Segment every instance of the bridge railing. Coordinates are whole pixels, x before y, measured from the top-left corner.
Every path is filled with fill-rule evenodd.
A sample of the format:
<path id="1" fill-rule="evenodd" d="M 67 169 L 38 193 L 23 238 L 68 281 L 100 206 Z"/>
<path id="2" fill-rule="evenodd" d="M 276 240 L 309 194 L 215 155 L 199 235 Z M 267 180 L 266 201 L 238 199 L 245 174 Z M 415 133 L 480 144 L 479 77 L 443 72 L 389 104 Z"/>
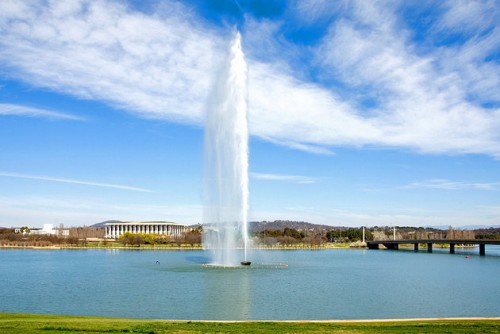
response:
<path id="1" fill-rule="evenodd" d="M 367 245 L 369 249 L 379 249 L 379 245 L 383 245 L 388 249 L 394 250 L 398 250 L 401 244 L 414 244 L 414 251 L 419 251 L 419 245 L 423 244 L 427 246 L 427 251 L 432 252 L 434 244 L 449 244 L 449 249 L 451 254 L 455 253 L 455 245 L 479 245 L 479 255 L 482 256 L 486 255 L 485 248 L 485 244 L 500 245 L 500 240 L 492 240 L 470 239 L 448 239 L 450 240 L 442 239 L 433 239 L 429 240 L 423 239 L 418 240 L 412 239 L 410 240 L 386 240 L 368 241 Z"/>

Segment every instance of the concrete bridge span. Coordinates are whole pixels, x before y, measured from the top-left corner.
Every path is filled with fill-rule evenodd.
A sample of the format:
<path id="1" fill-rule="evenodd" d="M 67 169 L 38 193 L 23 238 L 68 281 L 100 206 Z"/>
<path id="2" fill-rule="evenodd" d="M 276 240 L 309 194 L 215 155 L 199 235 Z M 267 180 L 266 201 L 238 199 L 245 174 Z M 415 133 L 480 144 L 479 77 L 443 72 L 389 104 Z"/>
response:
<path id="1" fill-rule="evenodd" d="M 422 239 L 420 240 L 390 240 L 368 241 L 367 245 L 369 249 L 379 249 L 379 245 L 384 245 L 387 249 L 398 250 L 400 245 L 405 244 L 413 244 L 415 251 L 418 251 L 421 244 L 427 245 L 427 251 L 432 252 L 434 244 L 449 245 L 449 250 L 451 254 L 455 253 L 455 245 L 479 245 L 479 255 L 484 256 L 486 253 L 486 245 L 500 245 L 500 240 L 485 240 L 469 239 L 463 240 L 441 239 L 432 239 L 426 240 Z"/>

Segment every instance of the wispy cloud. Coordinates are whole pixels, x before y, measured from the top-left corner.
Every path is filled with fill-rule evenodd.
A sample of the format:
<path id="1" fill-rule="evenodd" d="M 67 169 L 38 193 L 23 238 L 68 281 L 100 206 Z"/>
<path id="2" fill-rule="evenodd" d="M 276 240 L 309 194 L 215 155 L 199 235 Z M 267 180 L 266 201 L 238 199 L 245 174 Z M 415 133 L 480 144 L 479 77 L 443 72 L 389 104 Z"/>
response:
<path id="1" fill-rule="evenodd" d="M 478 208 L 474 212 L 453 210 L 447 211 L 438 211 L 421 209 L 409 210 L 400 210 L 392 208 L 389 210 L 359 208 L 332 209 L 305 207 L 293 207 L 285 210 L 275 211 L 257 211 L 252 212 L 251 220 L 267 220 L 280 219 L 301 220 L 313 223 L 340 226 L 440 226 L 489 225 L 497 225 L 498 221 L 497 216 L 498 208 Z"/>
<path id="2" fill-rule="evenodd" d="M 353 94 L 353 99 L 371 99 L 373 107 L 364 110 L 369 117 L 362 120 L 378 130 L 375 136 L 364 142 L 358 137 L 360 142 L 393 146 L 406 146 L 420 151 L 442 153 L 457 152 L 461 153 L 478 152 L 500 156 L 497 132 L 500 122 L 498 109 L 488 109 L 470 100 L 468 88 L 485 81 L 478 75 L 464 77 L 462 69 L 468 68 L 488 77 L 499 70 L 499 66 L 489 63 L 489 70 L 484 67 L 488 63 L 470 59 L 459 64 L 458 59 L 472 51 L 480 41 L 488 38 L 491 33 L 474 39 L 462 46 L 451 46 L 447 48 L 454 56 L 442 54 L 442 48 L 428 49 L 424 52 L 418 52 L 420 46 L 410 39 L 410 35 L 401 32 L 409 28 L 398 18 L 398 5 L 359 1 L 352 4 L 349 16 L 334 22 L 316 52 L 317 61 L 321 68 L 342 81 L 347 92 Z M 498 90 L 498 80 L 490 80 L 488 86 L 483 86 L 488 95 Z M 482 49 L 481 58 L 492 52 Z M 483 101 L 489 101 L 485 95 Z"/>
<path id="3" fill-rule="evenodd" d="M 47 176 L 31 175 L 15 173 L 4 172 L 0 172 L 0 177 L 4 177 L 17 178 L 37 180 L 73 184 L 100 187 L 107 188 L 111 188 L 130 191 L 143 192 L 154 192 L 147 189 L 129 186 L 123 185 L 112 184 L 86 181 L 70 179 L 60 178 L 51 177 Z"/>
<path id="4" fill-rule="evenodd" d="M 427 188 L 447 190 L 462 190 L 466 189 L 477 190 L 500 190 L 500 182 L 473 182 L 453 181 L 441 179 L 433 179 L 424 181 L 411 183 L 402 187 L 407 189 L 420 188 Z"/>
<path id="5" fill-rule="evenodd" d="M 77 116 L 65 113 L 58 112 L 37 108 L 14 104 L 0 103 L 0 116 L 20 116 L 33 117 L 55 119 L 68 120 L 83 121 L 84 118 Z"/>
<path id="6" fill-rule="evenodd" d="M 310 184 L 315 183 L 319 180 L 317 178 L 305 176 L 289 175 L 278 174 L 274 174 L 258 173 L 253 172 L 249 174 L 252 178 L 260 180 L 275 181 L 280 181 L 297 183 L 302 184 Z"/>
<path id="7" fill-rule="evenodd" d="M 126 221 L 135 220 L 163 220 L 168 211 L 168 219 L 180 223 L 191 224 L 200 222 L 202 206 L 193 204 L 178 205 L 142 204 L 134 201 L 129 202 L 116 198 L 106 198 L 64 197 L 54 197 L 47 194 L 42 197 L 32 196 L 17 196 L 0 197 L 0 210 L 2 214 L 1 226 L 40 226 L 45 223 L 62 223 L 66 225 L 80 226 L 89 225 L 108 220 L 115 219 Z"/>
<path id="8" fill-rule="evenodd" d="M 293 149 L 300 151 L 307 152 L 315 154 L 331 156 L 335 156 L 335 152 L 325 146 L 320 146 L 317 144 L 311 145 L 313 144 L 300 143 L 300 142 L 276 139 L 268 137 L 263 134 L 260 137 L 265 140 L 274 144 L 287 147 Z"/>
<path id="9" fill-rule="evenodd" d="M 190 11 L 181 4 L 172 3 L 159 7 L 155 15 L 150 16 L 130 10 L 125 3 L 116 1 L 106 2 L 82 1 L 62 2 L 1 2 L 0 7 L 0 28 L 2 35 L 0 42 L 0 63 L 3 67 L 2 71 L 35 85 L 89 99 L 97 99 L 143 116 L 192 122 L 200 120 L 211 76 L 213 64 L 211 55 L 218 50 L 216 45 L 220 39 L 214 32 L 209 36 L 203 26 L 191 17 Z"/>
<path id="10" fill-rule="evenodd" d="M 243 43 L 249 58 L 249 119 L 252 134 L 297 149 L 324 154 L 339 146 L 361 147 L 366 146 L 401 147 L 428 153 L 480 153 L 500 158 L 500 114 L 498 95 L 500 66 L 497 61 L 500 31 L 497 26 L 499 9 L 495 1 L 475 2 L 469 6 L 451 0 L 437 10 L 434 25 L 442 36 L 474 20 L 463 40 L 449 45 L 417 41 L 411 27 L 400 12 L 406 3 L 356 1 L 348 2 L 317 1 L 307 5 L 290 5 L 285 13 L 302 25 L 313 25 L 319 21 L 327 27 L 316 43 L 304 49 L 283 37 L 282 30 L 285 21 L 248 20 L 248 30 L 243 27 Z M 143 117 L 167 119 L 192 124 L 201 124 L 214 69 L 224 51 L 224 35 L 219 28 L 196 16 L 196 12 L 175 1 L 162 3 L 151 16 L 135 10 L 120 1 L 90 2 L 41 2 L 1 1 L 0 6 L 0 64 L 3 73 L 34 85 L 84 98 L 100 100 Z M 265 41 L 260 43 L 252 35 L 256 32 L 265 32 Z M 305 51 L 308 61 L 297 61 Z"/>

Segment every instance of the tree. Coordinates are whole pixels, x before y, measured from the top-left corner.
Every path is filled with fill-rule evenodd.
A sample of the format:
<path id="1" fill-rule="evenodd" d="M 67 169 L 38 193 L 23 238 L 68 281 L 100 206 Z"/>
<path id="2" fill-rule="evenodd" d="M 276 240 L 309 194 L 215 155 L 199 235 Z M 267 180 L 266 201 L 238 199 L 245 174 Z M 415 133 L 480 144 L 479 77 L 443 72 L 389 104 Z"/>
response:
<path id="1" fill-rule="evenodd" d="M 304 238 L 304 233 L 302 232 L 297 231 L 296 229 L 290 228 L 285 228 L 283 232 L 283 236 L 288 236 L 300 241 L 300 240 Z"/>
<path id="2" fill-rule="evenodd" d="M 129 232 L 124 232 L 119 238 L 119 242 L 126 246 L 126 245 L 131 244 L 132 240 L 133 234 Z"/>
<path id="3" fill-rule="evenodd" d="M 281 236 L 277 238 L 277 241 L 282 245 L 291 245 L 296 244 L 300 241 L 295 238 L 290 236 Z"/>
<path id="4" fill-rule="evenodd" d="M 191 244 L 191 246 L 194 246 L 194 244 L 199 244 L 201 243 L 202 235 L 201 231 L 197 229 L 195 229 L 185 233 L 184 238 L 185 242 Z"/>
<path id="5" fill-rule="evenodd" d="M 153 234 L 139 234 L 143 239 L 144 243 L 147 244 L 153 245 L 156 244 L 157 240 L 157 235 Z"/>
<path id="6" fill-rule="evenodd" d="M 137 245 L 139 248 L 141 244 L 144 244 L 144 240 L 142 236 L 137 234 L 135 235 L 133 235 L 131 242 L 132 245 Z"/>

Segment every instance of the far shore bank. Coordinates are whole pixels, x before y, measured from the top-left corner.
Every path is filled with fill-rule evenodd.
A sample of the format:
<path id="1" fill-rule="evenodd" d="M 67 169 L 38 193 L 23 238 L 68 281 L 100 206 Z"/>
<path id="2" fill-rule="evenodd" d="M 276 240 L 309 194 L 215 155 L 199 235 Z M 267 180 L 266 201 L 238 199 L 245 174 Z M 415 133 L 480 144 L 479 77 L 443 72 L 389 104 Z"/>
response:
<path id="1" fill-rule="evenodd" d="M 115 249 L 120 250 L 203 250 L 203 246 L 200 244 L 190 245 L 186 244 L 176 245 L 152 245 L 130 246 L 125 246 L 117 244 L 93 244 L 84 246 L 82 245 L 75 246 L 67 245 L 51 245 L 43 246 L 21 245 L 0 245 L 0 249 L 23 249 L 46 250 L 59 250 L 84 249 L 88 250 L 93 249 L 107 249 L 111 250 Z M 255 250 L 291 250 L 308 249 L 312 250 L 325 249 L 366 249 L 366 247 L 354 247 L 349 244 L 330 244 L 316 245 L 298 244 L 296 245 L 264 246 L 252 247 L 248 249 Z"/>
<path id="2" fill-rule="evenodd" d="M 70 245 L 66 244 L 44 245 L 25 245 L 17 243 L 5 244 L 0 244 L 0 249 L 22 249 L 45 250 L 59 250 L 63 249 L 72 250 L 84 249 L 91 250 L 89 249 L 130 250 L 203 250 L 202 244 L 159 244 L 151 245 L 147 244 L 139 245 L 125 245 L 115 242 L 89 242 L 85 245 Z M 267 245 L 261 245 L 250 247 L 249 250 L 310 250 L 333 249 L 367 249 L 367 247 L 359 242 L 352 243 L 325 243 L 317 245 L 306 244 L 276 245 L 269 246 Z M 472 248 L 477 248 L 477 245 L 465 245 L 455 245 L 455 248 L 461 248 L 465 249 Z M 402 249 L 413 249 L 414 244 L 402 244 L 398 246 Z M 446 243 L 433 246 L 436 248 L 450 248 Z M 421 244 L 422 250 L 427 248 L 427 244 Z M 379 249 L 385 249 L 382 244 Z"/>

